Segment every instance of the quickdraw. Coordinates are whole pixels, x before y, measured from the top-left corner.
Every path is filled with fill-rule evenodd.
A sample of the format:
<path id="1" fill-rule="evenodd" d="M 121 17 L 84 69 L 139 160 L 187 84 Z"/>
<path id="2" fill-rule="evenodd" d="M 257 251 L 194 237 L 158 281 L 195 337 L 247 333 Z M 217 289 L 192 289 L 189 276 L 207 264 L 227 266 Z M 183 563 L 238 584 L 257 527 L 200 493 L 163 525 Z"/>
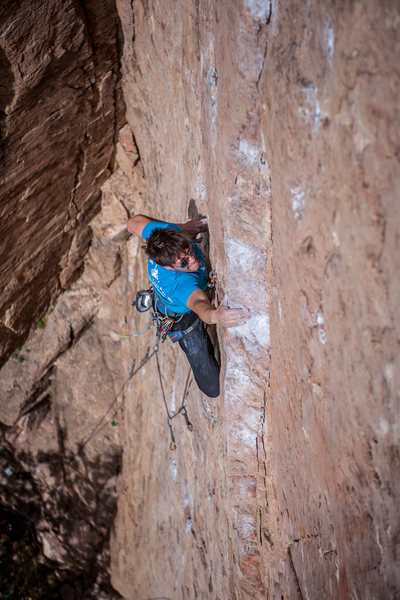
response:
<path id="1" fill-rule="evenodd" d="M 172 416 L 168 418 L 168 425 L 171 438 L 170 447 L 170 451 L 175 451 L 177 447 L 173 430 L 171 420 L 178 414 L 182 413 L 184 417 L 186 425 L 189 431 L 193 432 L 194 428 L 192 424 L 189 420 L 185 406 L 183 406 L 177 413 Z"/>
<path id="2" fill-rule="evenodd" d="M 153 324 L 156 328 L 156 337 L 160 338 L 162 344 L 170 332 L 175 322 L 174 318 L 166 316 L 162 316 L 157 311 L 152 313 L 153 320 Z"/>
<path id="3" fill-rule="evenodd" d="M 207 286 L 209 293 L 210 300 L 212 305 L 215 306 L 216 294 L 216 290 L 217 276 L 216 271 L 212 270 L 209 274 L 209 279 L 207 283 Z"/>
<path id="4" fill-rule="evenodd" d="M 171 451 L 175 451 L 177 447 L 176 444 L 174 435 L 172 427 L 170 420 L 168 420 L 168 425 L 170 433 L 171 439 L 170 445 L 170 449 Z"/>
<path id="5" fill-rule="evenodd" d="M 214 288 L 216 287 L 217 275 L 215 270 L 211 270 L 209 274 L 209 280 L 207 283 L 207 287 L 210 288 Z"/>
<path id="6" fill-rule="evenodd" d="M 186 409 L 186 407 L 183 407 L 182 413 L 184 417 L 187 427 L 189 430 L 190 431 L 194 431 L 193 425 L 192 424 L 189 420 Z"/>

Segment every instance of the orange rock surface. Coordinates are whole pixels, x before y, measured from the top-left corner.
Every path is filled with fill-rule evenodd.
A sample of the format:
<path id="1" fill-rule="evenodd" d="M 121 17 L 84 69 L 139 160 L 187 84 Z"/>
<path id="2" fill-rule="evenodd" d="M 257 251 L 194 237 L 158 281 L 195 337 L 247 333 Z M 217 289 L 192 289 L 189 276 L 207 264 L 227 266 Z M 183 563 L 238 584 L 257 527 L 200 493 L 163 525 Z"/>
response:
<path id="1" fill-rule="evenodd" d="M 0 376 L 2 444 L 0 479 L 6 491 L 0 501 L 26 514 L 31 487 L 5 469 L 24 468 L 34 489 L 35 521 L 46 556 L 64 566 L 75 564 L 81 574 L 96 558 L 98 567 L 90 582 L 90 593 L 100 598 L 114 598 L 110 583 L 126 600 L 167 599 L 394 599 L 399 596 L 398 544 L 399 456 L 399 222 L 399 9 L 393 2 L 315 3 L 261 0 L 181 2 L 116 0 L 123 38 L 121 68 L 127 123 L 116 136 L 116 168 L 102 188 L 102 212 L 92 221 L 93 239 L 82 276 L 46 316 L 46 328 L 34 332 L 3 368 Z M 186 407 L 195 431 L 189 431 L 182 415 L 171 421 L 178 450 L 169 451 L 170 437 L 163 397 L 172 412 L 181 406 L 188 366 L 180 349 L 166 341 L 155 357 L 149 315 L 136 313 L 129 305 L 137 289 L 148 287 L 146 263 L 140 241 L 125 232 L 126 219 L 137 212 L 179 222 L 199 214 L 209 217 L 209 234 L 202 243 L 217 274 L 217 298 L 233 307 L 248 306 L 253 318 L 242 328 L 212 332 L 221 357 L 223 393 L 211 401 L 190 384 Z M 76 522 L 70 535 L 60 507 L 67 505 Z"/>
<path id="2" fill-rule="evenodd" d="M 60 291 L 68 288 L 82 270 L 82 261 L 90 243 L 89 223 L 100 208 L 100 186 L 110 174 L 110 167 L 116 123 L 122 116 L 122 102 L 118 84 L 119 69 L 118 48 L 118 18 L 113 0 L 76 2 L 69 0 L 61 2 L 24 0 L 16 6 L 14 1 L 3 0 L 0 14 L 0 119 L 1 135 L 0 274 L 0 364 L 23 341 L 32 325 L 37 323 Z"/>

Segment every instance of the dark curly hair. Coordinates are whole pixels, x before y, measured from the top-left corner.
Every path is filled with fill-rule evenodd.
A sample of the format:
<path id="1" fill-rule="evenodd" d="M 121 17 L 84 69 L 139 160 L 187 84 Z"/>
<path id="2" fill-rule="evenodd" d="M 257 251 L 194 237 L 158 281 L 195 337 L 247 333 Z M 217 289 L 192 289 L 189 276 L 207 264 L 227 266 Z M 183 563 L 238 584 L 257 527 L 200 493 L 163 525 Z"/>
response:
<path id="1" fill-rule="evenodd" d="M 154 261 L 161 266 L 172 266 L 179 256 L 189 251 L 189 255 L 193 253 L 193 247 L 190 238 L 184 233 L 171 228 L 156 228 L 151 233 L 144 248 L 146 254 Z"/>

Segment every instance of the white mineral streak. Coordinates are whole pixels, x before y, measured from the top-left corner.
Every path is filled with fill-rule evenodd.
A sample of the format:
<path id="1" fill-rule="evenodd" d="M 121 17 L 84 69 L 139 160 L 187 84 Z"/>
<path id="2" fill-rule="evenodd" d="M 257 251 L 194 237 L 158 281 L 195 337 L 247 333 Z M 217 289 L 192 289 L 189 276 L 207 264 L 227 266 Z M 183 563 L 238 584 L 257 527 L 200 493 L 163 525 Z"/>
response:
<path id="1" fill-rule="evenodd" d="M 268 313 L 257 313 L 251 312 L 251 317 L 245 325 L 233 328 L 229 331 L 234 335 L 242 337 L 245 344 L 246 350 L 250 351 L 252 346 L 257 345 L 267 349 L 270 344 L 270 326 Z"/>
<path id="2" fill-rule="evenodd" d="M 186 522 L 186 532 L 187 532 L 191 531 L 192 527 L 192 519 L 190 518 L 188 518 Z"/>
<path id="3" fill-rule="evenodd" d="M 269 351 L 270 339 L 270 328 L 265 277 L 267 256 L 265 250 L 239 238 L 227 235 L 225 239 L 226 272 L 228 279 L 227 297 L 224 302 L 231 308 L 249 308 L 252 317 L 243 326 L 226 329 L 227 337 L 224 388 L 225 409 L 228 417 L 226 421 L 227 437 L 227 455 L 231 457 L 233 470 L 236 475 L 234 484 L 231 491 L 234 504 L 240 506 L 244 496 L 251 495 L 246 476 L 248 472 L 248 465 L 257 461 L 257 441 L 263 414 L 260 406 L 248 406 L 248 398 L 262 398 L 262 388 L 255 374 L 255 360 Z M 269 185 L 269 167 L 261 160 L 262 156 L 259 148 L 242 138 L 238 145 L 237 152 L 239 164 L 255 172 L 258 179 L 265 178 Z M 238 510 L 236 514 L 236 531 L 240 541 L 239 552 L 246 556 L 245 549 L 256 534 L 256 520 L 252 514 Z"/>
<path id="4" fill-rule="evenodd" d="M 175 459 L 173 459 L 171 463 L 171 475 L 174 481 L 176 481 L 177 477 L 177 471 L 178 471 L 177 467 L 177 463 Z"/>
<path id="5" fill-rule="evenodd" d="M 393 363 L 389 363 L 385 365 L 384 371 L 387 382 L 392 382 L 393 376 Z"/>
<path id="6" fill-rule="evenodd" d="M 298 113 L 301 118 L 312 123 L 314 129 L 318 128 L 322 120 L 322 114 L 320 104 L 317 95 L 319 90 L 314 86 L 310 85 L 310 86 L 302 88 L 303 98 L 302 104 L 298 109 Z"/>
<path id="7" fill-rule="evenodd" d="M 332 26 L 328 26 L 327 38 L 328 56 L 331 62 L 333 57 L 334 51 L 334 31 Z"/>
<path id="8" fill-rule="evenodd" d="M 380 434 L 384 437 L 388 433 L 389 429 L 389 425 L 387 421 L 384 417 L 381 417 L 380 416 L 378 429 Z"/>
<path id="9" fill-rule="evenodd" d="M 339 247 L 340 245 L 340 241 L 338 235 L 336 231 L 333 231 L 332 234 L 333 241 L 336 247 Z"/>
<path id="10" fill-rule="evenodd" d="M 252 17 L 266 23 L 271 13 L 271 0 L 246 0 L 246 5 L 250 10 Z"/>
<path id="11" fill-rule="evenodd" d="M 200 199 L 201 201 L 205 201 L 207 196 L 207 187 L 205 182 L 199 177 L 196 179 L 195 186 L 195 190 L 196 194 Z"/>
<path id="12" fill-rule="evenodd" d="M 250 166 L 254 166 L 260 162 L 260 151 L 258 147 L 252 144 L 245 140 L 241 139 L 239 142 L 238 150 L 241 160 L 245 162 Z"/>
<path id="13" fill-rule="evenodd" d="M 183 508 L 185 509 L 189 507 L 190 503 L 190 499 L 189 492 L 186 486 L 185 485 L 184 495 Z"/>
<path id="14" fill-rule="evenodd" d="M 176 408 L 175 388 L 175 379 L 174 381 L 174 388 L 172 391 L 170 401 L 170 408 L 171 412 L 175 412 Z"/>
<path id="15" fill-rule="evenodd" d="M 241 513 L 238 517 L 236 525 L 240 533 L 243 537 L 249 537 L 253 534 L 255 527 L 256 521 L 253 516 L 247 514 Z"/>
<path id="16" fill-rule="evenodd" d="M 301 221 L 304 215 L 305 205 L 305 193 L 303 188 L 300 184 L 290 189 L 292 205 L 292 210 L 296 221 Z"/>
<path id="17" fill-rule="evenodd" d="M 235 381 L 236 387 L 238 383 L 240 389 L 244 389 L 248 387 L 251 383 L 251 377 L 250 372 L 246 372 L 246 365 L 243 360 L 239 362 L 229 361 L 229 367 L 227 367 L 227 374 Z"/>
<path id="18" fill-rule="evenodd" d="M 266 257 L 264 253 L 260 252 L 260 249 L 245 242 L 232 237 L 227 237 L 225 241 L 226 255 L 228 262 L 227 266 L 229 275 L 229 305 L 233 308 L 246 305 L 248 309 L 257 308 L 260 310 L 266 306 L 266 291 L 262 282 L 266 267 L 265 265 Z M 234 289 L 234 294 L 230 292 Z M 236 307 L 235 302 L 239 303 Z"/>
<path id="19" fill-rule="evenodd" d="M 321 344 L 325 345 L 327 341 L 327 336 L 324 324 L 324 319 L 322 315 L 323 314 L 318 313 L 317 317 L 318 331 L 319 339 Z"/>
<path id="20" fill-rule="evenodd" d="M 230 237 L 226 241 L 226 255 L 229 261 L 230 289 L 235 289 L 235 296 L 230 292 L 228 299 L 228 305 L 232 308 L 248 308 L 251 312 L 251 317 L 245 325 L 229 329 L 227 334 L 242 337 L 247 350 L 250 351 L 254 345 L 268 347 L 270 343 L 270 332 L 269 315 L 266 311 L 256 310 L 252 307 L 266 308 L 266 290 L 262 282 L 262 277 L 265 270 L 265 257 L 259 249 L 235 238 Z M 258 276 L 261 281 L 257 280 Z M 243 302 L 239 303 L 242 298 Z"/>

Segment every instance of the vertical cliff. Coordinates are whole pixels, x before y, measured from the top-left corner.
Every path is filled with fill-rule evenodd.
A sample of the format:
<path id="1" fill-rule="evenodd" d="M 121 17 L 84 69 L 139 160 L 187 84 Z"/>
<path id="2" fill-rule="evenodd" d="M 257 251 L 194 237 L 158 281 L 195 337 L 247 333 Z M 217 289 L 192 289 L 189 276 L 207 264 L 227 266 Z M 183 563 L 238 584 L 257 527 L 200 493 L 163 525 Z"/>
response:
<path id="1" fill-rule="evenodd" d="M 37 329 L 1 370 L 2 502 L 34 520 L 46 557 L 56 565 L 57 577 L 70 585 L 71 598 L 116 598 L 116 590 L 127 600 L 151 598 L 208 599 L 397 598 L 400 586 L 398 568 L 399 394 L 399 333 L 396 312 L 399 302 L 399 106 L 399 9 L 390 2 L 321 3 L 260 0 L 181 2 L 116 0 L 123 38 L 121 66 L 127 124 L 119 131 L 114 172 L 102 187 L 102 211 L 92 222 L 93 240 L 82 277 L 65 292 L 44 318 L 44 329 Z M 136 290 L 148 286 L 146 263 L 140 242 L 124 231 L 128 215 L 140 212 L 175 222 L 200 214 L 209 216 L 209 235 L 202 243 L 217 274 L 217 300 L 250 308 L 252 317 L 245 327 L 211 332 L 222 361 L 222 394 L 210 401 L 190 382 L 186 408 L 195 431 L 189 431 L 181 414 L 171 422 L 178 450 L 171 452 L 165 405 L 174 412 L 182 403 L 188 371 L 185 355 L 167 340 L 155 356 L 149 315 L 136 313 L 130 305 Z M 113 132 L 103 145 L 111 157 Z M 96 146 L 88 142 L 87 149 L 96 156 Z M 7 66 L 0 76 L 8 82 Z M 12 100 L 4 91 L 4 106 Z"/>
<path id="2" fill-rule="evenodd" d="M 124 34 L 123 81 L 129 125 L 135 133 L 146 174 L 146 200 L 141 210 L 164 219 L 182 219 L 189 206 L 209 216 L 211 261 L 218 274 L 218 295 L 234 306 L 249 306 L 254 317 L 245 328 L 219 333 L 224 371 L 224 394 L 217 402 L 207 402 L 192 386 L 188 402 L 196 428 L 193 436 L 179 426 L 178 455 L 169 457 L 159 439 L 161 391 L 149 394 L 147 375 L 144 389 L 136 387 L 134 405 L 127 405 L 125 438 L 124 491 L 120 496 L 113 556 L 114 585 L 128 598 L 163 595 L 170 597 L 290 597 L 395 597 L 399 586 L 395 566 L 397 435 L 398 330 L 395 318 L 399 290 L 397 272 L 399 211 L 395 196 L 398 192 L 398 38 L 395 25 L 398 13 L 391 3 L 355 3 L 350 6 L 289 2 L 182 3 L 178 4 L 118 2 Z M 167 397 L 177 405 L 183 392 L 185 361 L 171 349 L 172 365 L 162 364 Z"/>
<path id="3" fill-rule="evenodd" d="M 267 405 L 266 467 L 268 506 L 262 510 L 270 539 L 264 546 L 264 570 L 272 563 L 281 567 L 270 579 L 269 590 L 278 580 L 290 597 L 395 598 L 399 593 L 399 573 L 396 568 L 398 479 L 399 322 L 396 315 L 399 299 L 399 125 L 400 112 L 396 98 L 399 81 L 399 39 L 395 24 L 400 14 L 392 3 L 357 2 L 343 7 L 305 4 L 300 7 L 288 2 L 278 6 L 268 38 L 267 69 L 260 85 L 263 102 L 262 128 L 268 149 L 272 186 L 273 253 L 269 283 L 271 292 L 271 383 Z"/>
<path id="4" fill-rule="evenodd" d="M 5 0 L 0 7 L 0 114 L 1 160 L 0 175 L 2 194 L 0 208 L 1 236 L 0 255 L 0 308 L 0 360 L 4 360 L 26 336 L 33 323 L 37 323 L 54 298 L 77 278 L 90 242 L 89 222 L 100 208 L 100 186 L 109 175 L 117 120 L 121 118 L 122 100 L 119 92 L 118 19 L 114 1 L 108 0 L 100 4 L 90 0 L 59 2 L 25 0 L 19 3 Z"/>

